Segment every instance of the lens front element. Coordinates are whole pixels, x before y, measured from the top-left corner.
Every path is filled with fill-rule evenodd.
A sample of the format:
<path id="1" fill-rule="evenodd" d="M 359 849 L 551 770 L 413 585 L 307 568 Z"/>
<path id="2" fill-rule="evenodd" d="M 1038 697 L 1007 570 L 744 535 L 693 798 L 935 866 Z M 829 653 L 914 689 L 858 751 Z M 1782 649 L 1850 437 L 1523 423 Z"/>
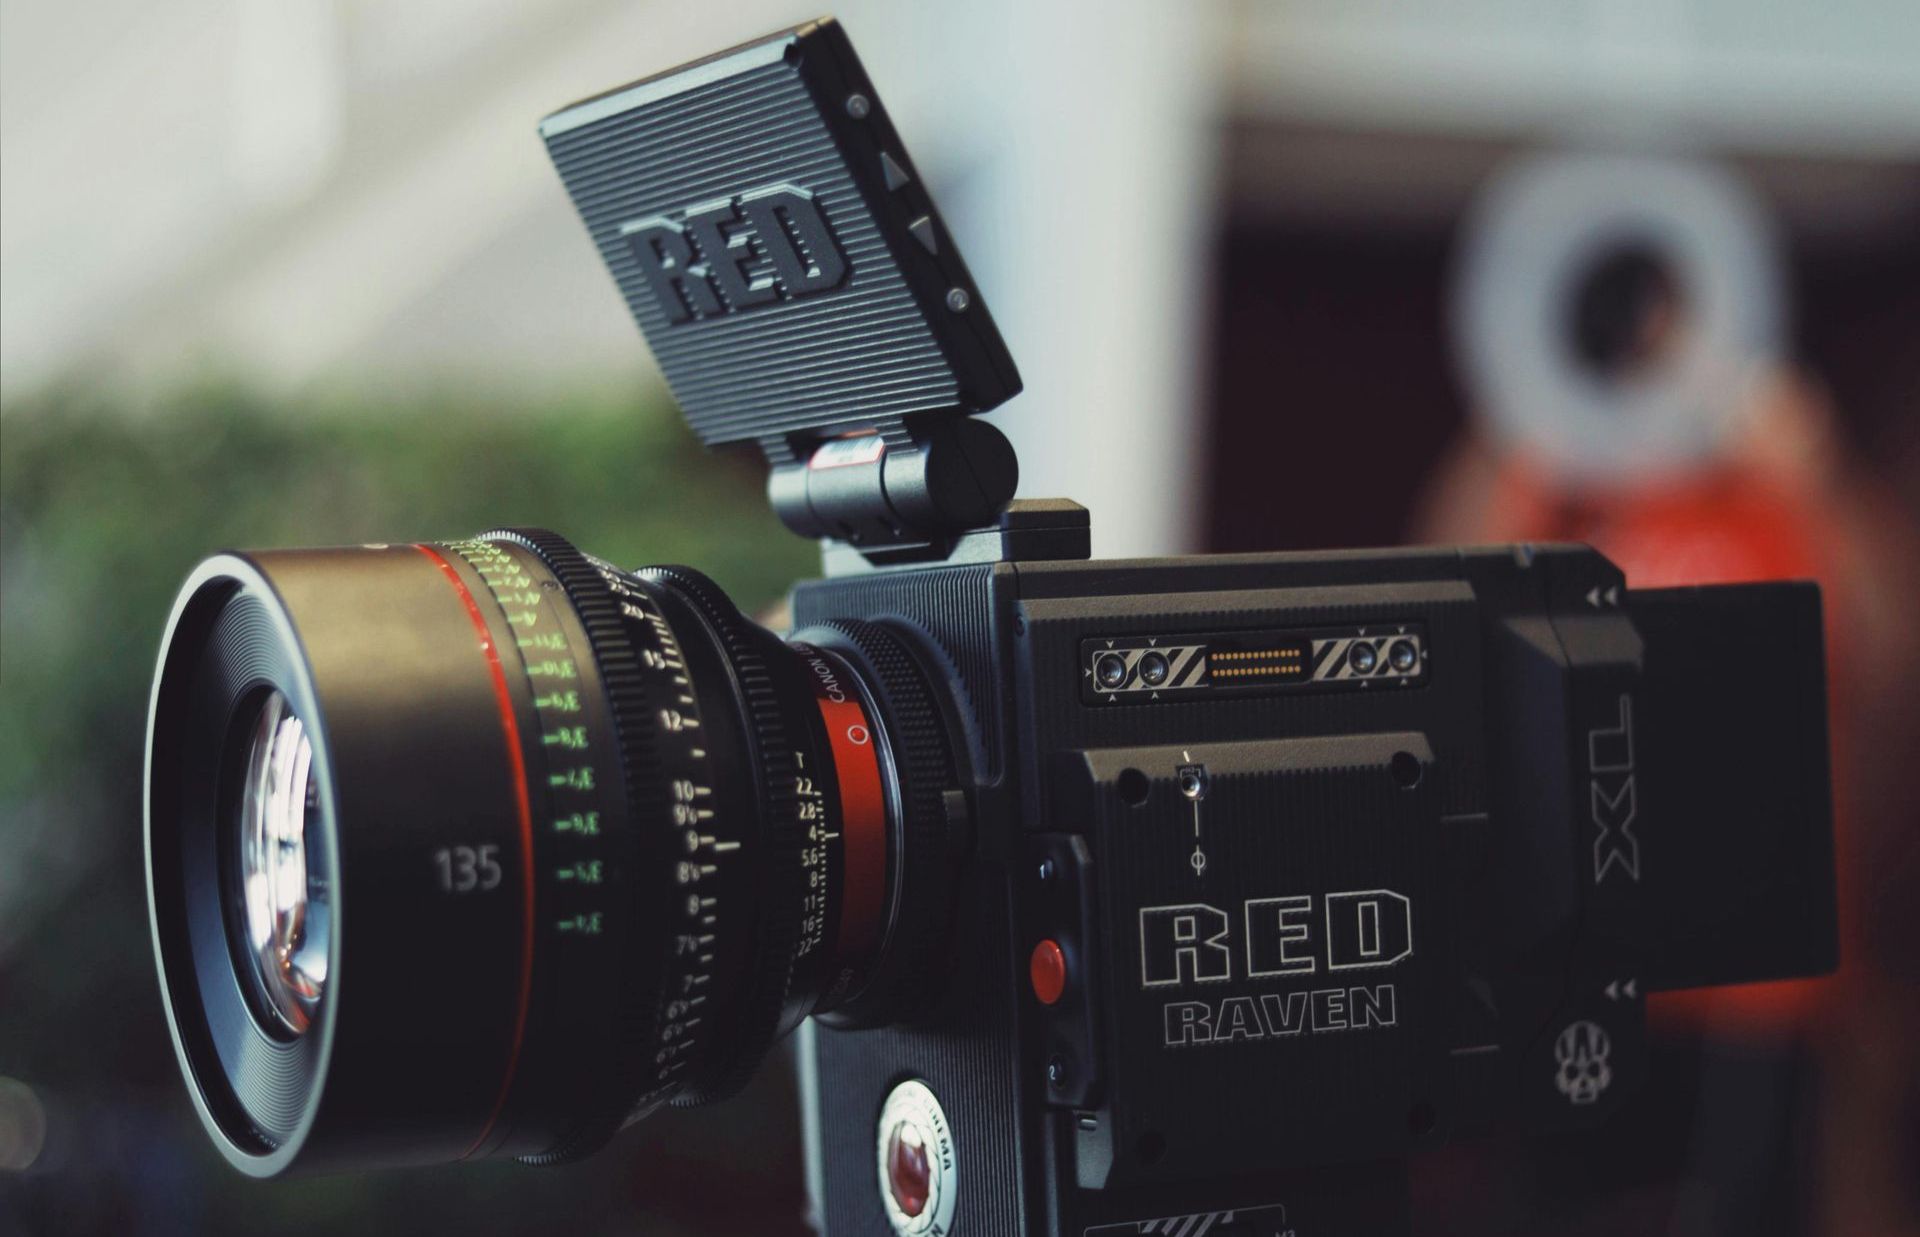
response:
<path id="1" fill-rule="evenodd" d="M 331 914 L 326 852 L 316 832 L 325 826 L 318 808 L 318 789 L 312 778 L 313 750 L 305 726 L 279 690 L 269 690 L 252 725 L 243 731 L 246 747 L 232 840 L 237 887 L 227 896 L 236 951 L 245 958 L 257 1007 L 274 1031 L 297 1037 L 309 1028 L 327 980 Z"/>

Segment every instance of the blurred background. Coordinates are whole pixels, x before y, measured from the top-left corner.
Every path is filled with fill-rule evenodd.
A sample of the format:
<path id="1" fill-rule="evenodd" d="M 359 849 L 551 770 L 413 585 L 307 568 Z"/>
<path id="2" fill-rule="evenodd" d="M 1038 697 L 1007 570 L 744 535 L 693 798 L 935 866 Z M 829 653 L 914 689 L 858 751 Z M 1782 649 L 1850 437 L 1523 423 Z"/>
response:
<path id="1" fill-rule="evenodd" d="M 1070 495 L 1092 508 L 1098 555 L 1548 538 L 1593 540 L 1642 585 L 1811 575 L 1827 588 L 1846 963 L 1837 978 L 1656 1002 L 1658 1088 L 1606 1137 L 1463 1146 L 1416 1164 L 1416 1197 L 1433 1230 L 1503 1234 L 1894 1234 L 1920 1232 L 1920 719 L 1920 7 L 1907 0 L 1108 0 L 982 0 L 942 5 L 850 0 L 840 8 L 1018 357 L 1028 391 L 994 417 L 1021 448 L 1024 496 Z M 654 1120 L 574 1169 L 499 1165 L 259 1186 L 229 1173 L 202 1135 L 177 1076 L 151 968 L 140 854 L 140 759 L 148 678 L 172 589 L 211 548 L 454 536 L 499 523 L 549 524 L 613 560 L 698 563 L 749 607 L 772 603 L 818 556 L 765 515 L 753 461 L 709 458 L 693 444 L 546 161 L 533 125 L 564 102 L 813 15 L 763 0 L 408 0 L 0 0 L 0 1234 L 488 1232 L 679 1235 L 805 1233 L 793 1077 L 777 1064 L 732 1105 Z"/>

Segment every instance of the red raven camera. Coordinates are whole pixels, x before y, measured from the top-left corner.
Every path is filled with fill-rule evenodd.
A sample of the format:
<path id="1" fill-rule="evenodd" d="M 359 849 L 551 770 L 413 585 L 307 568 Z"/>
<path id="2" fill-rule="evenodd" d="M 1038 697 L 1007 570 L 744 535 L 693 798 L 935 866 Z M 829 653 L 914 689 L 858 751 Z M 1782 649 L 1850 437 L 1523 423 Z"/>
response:
<path id="1" fill-rule="evenodd" d="M 1810 584 L 1638 590 L 1593 549 L 1555 545 L 1089 561 L 1088 512 L 1067 501 L 1016 501 L 1013 450 L 975 415 L 1020 390 L 1010 353 L 845 31 L 823 19 L 583 101 L 542 123 L 555 167 L 697 434 L 764 453 L 772 505 L 795 532 L 824 540 L 828 575 L 794 587 L 791 633 L 763 629 L 691 567 L 614 565 L 543 529 L 499 528 L 466 539 L 215 555 L 186 580 L 170 617 L 151 698 L 146 825 L 154 946 L 180 1065 L 209 1135 L 238 1170 L 263 1177 L 508 1156 L 541 1165 L 579 1158 L 660 1109 L 726 1100 L 796 1031 L 815 1210 L 831 1237 L 1404 1232 L 1407 1156 L 1452 1137 L 1605 1126 L 1647 1082 L 1646 997 L 1673 988 L 1817 974 L 1835 964 L 1834 886 L 1820 601 Z"/>

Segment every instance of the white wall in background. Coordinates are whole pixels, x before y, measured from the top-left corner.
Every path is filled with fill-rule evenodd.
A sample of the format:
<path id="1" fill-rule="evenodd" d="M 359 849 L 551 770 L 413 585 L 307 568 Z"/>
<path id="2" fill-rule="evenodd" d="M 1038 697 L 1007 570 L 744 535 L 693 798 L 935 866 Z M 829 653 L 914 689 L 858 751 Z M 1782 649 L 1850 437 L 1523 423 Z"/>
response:
<path id="1" fill-rule="evenodd" d="M 120 0 L 7 0 L 0 124 L 5 202 L 0 380 L 9 395 L 73 376 L 151 390 L 205 371 L 237 372 L 269 387 L 404 383 L 447 378 L 538 389 L 652 371 L 645 351 L 564 196 L 534 131 L 537 118 L 575 98 L 769 31 L 796 17 L 785 0 L 746 0 L 723 7 L 650 0 L 423 0 L 398 6 L 329 0 L 181 0 L 162 6 Z M 1170 0 L 1123 0 L 1089 23 L 1069 0 L 949 6 L 851 0 L 839 8 L 945 209 L 1029 384 L 1000 420 L 1022 449 L 1028 495 L 1072 494 L 1096 510 L 1096 545 L 1105 553 L 1167 551 L 1186 545 L 1196 392 L 1191 357 L 1211 215 L 1212 76 L 1204 70 L 1206 28 Z"/>
<path id="2" fill-rule="evenodd" d="M 1250 112 L 1400 131 L 1559 136 L 1670 145 L 1729 146 L 1752 152 L 1906 158 L 1920 154 L 1920 3 L 1910 0 L 1393 0 L 1252 0 L 1236 7 L 1232 70 L 1237 106 Z"/>
<path id="3" fill-rule="evenodd" d="M 154 390 L 208 369 L 242 373 L 269 387 L 401 384 L 447 377 L 524 389 L 648 375 L 652 366 L 547 164 L 534 122 L 570 99 L 779 27 L 800 15 L 784 0 L 689 5 L 666 0 L 6 0 L 0 7 L 0 395 L 76 377 Z M 1026 496 L 1071 495 L 1094 509 L 1097 551 L 1110 554 L 1179 550 L 1192 543 L 1198 365 L 1216 201 L 1215 123 L 1227 111 L 1383 129 L 1603 136 L 1906 157 L 1920 148 L 1920 4 L 1912 0 L 1339 0 L 1112 0 L 976 0 L 963 4 L 850 0 L 839 6 L 962 244 L 1027 380 L 1027 392 L 995 418 L 1021 446 Z"/>
<path id="4" fill-rule="evenodd" d="M 918 150 L 923 131 L 933 142 L 939 198 L 1022 371 L 1026 391 L 992 417 L 1020 450 L 1023 497 L 1071 497 L 1091 509 L 1096 556 L 1174 553 L 1194 548 L 1201 490 L 1204 400 L 1199 361 L 1218 208 L 1215 168 L 1223 86 L 1215 72 L 1224 7 L 1159 0 L 1129 0 L 1091 8 L 1083 3 L 978 0 L 966 5 L 919 9 L 887 34 L 886 59 L 896 65 L 940 67 L 936 71 L 893 74 L 869 62 L 892 101 L 895 76 L 911 79 L 910 114 L 899 121 Z"/>

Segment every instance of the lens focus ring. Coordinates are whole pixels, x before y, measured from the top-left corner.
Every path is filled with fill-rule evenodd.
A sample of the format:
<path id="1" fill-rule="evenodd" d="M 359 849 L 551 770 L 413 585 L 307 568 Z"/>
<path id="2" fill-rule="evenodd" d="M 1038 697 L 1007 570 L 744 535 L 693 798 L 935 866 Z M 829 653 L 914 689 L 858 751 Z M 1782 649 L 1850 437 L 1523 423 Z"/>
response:
<path id="1" fill-rule="evenodd" d="M 558 580 L 586 633 L 616 734 L 627 812 L 637 819 L 619 831 L 632 899 L 646 899 L 665 859 L 664 824 L 650 831 L 637 820 L 647 806 L 661 804 L 669 797 L 668 776 L 657 744 L 651 741 L 654 716 L 670 658 L 651 622 L 628 613 L 617 594 L 611 571 L 583 554 L 562 537 L 542 529 L 516 528 L 492 532 L 481 540 L 519 544 L 537 555 Z M 656 1022 L 661 981 L 643 906 L 622 906 L 617 911 L 637 916 L 633 928 L 618 945 L 622 960 L 617 979 L 617 1049 L 607 1060 L 590 1062 L 596 1073 L 581 1090 L 586 1110 L 554 1147 L 522 1157 L 532 1163 L 567 1162 L 598 1149 L 628 1118 L 631 1110 L 652 1108 L 674 1084 L 674 1056 L 661 1061 Z M 604 826 L 611 832 L 618 827 L 610 820 Z"/>
<path id="2" fill-rule="evenodd" d="M 753 738 L 754 779 L 761 796 L 758 845 L 762 852 L 754 908 L 758 931 L 723 1037 L 703 1069 L 674 1098 L 675 1105 L 690 1106 L 726 1098 L 742 1088 L 781 1032 L 794 968 L 794 943 L 799 936 L 803 898 L 799 802 L 794 790 L 799 773 L 794 753 L 814 749 L 813 765 L 823 770 L 829 763 L 810 736 L 795 732 L 788 719 L 806 717 L 804 694 L 792 683 L 778 683 L 761 647 L 779 642 L 747 621 L 710 579 L 686 567 L 665 566 L 643 569 L 634 578 L 662 590 L 662 596 L 683 600 L 719 641 L 730 666 Z"/>

